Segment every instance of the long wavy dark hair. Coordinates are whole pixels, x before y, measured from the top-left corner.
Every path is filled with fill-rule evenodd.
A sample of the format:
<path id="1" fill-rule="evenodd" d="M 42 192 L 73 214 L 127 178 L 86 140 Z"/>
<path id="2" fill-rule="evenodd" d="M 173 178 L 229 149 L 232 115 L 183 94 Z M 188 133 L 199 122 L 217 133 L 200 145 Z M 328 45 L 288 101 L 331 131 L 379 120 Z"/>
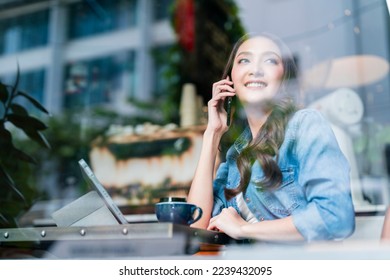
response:
<path id="1" fill-rule="evenodd" d="M 247 40 L 254 37 L 265 37 L 276 43 L 281 51 L 284 70 L 281 86 L 278 93 L 278 98 L 268 102 L 266 109 L 269 109 L 270 113 L 266 121 L 249 145 L 241 151 L 236 160 L 241 179 L 238 187 L 231 189 L 225 188 L 225 195 L 228 200 L 241 192 L 245 193 L 250 181 L 251 173 L 251 169 L 256 160 L 258 161 L 264 172 L 264 177 L 262 181 L 257 183 L 263 190 L 277 188 L 282 182 L 282 173 L 277 163 L 279 150 L 284 140 L 286 126 L 291 116 L 296 112 L 297 108 L 289 93 L 289 85 L 291 81 L 297 77 L 297 67 L 293 57 L 289 49 L 280 39 L 273 35 L 269 34 L 256 34 L 254 35 L 246 34 L 234 45 L 223 74 L 223 79 L 231 75 L 234 60 L 239 47 Z"/>

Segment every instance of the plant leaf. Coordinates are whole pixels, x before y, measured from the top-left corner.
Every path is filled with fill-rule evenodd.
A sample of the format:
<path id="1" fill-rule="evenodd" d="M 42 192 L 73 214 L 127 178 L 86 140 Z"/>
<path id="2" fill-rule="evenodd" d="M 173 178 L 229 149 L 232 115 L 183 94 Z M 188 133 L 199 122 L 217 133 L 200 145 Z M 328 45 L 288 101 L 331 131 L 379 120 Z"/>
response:
<path id="1" fill-rule="evenodd" d="M 28 116 L 28 111 L 22 106 L 18 104 L 13 103 L 11 106 L 12 112 L 18 115 L 24 116 Z"/>
<path id="2" fill-rule="evenodd" d="M 4 216 L 4 215 L 0 213 L 0 225 L 3 224 L 8 224 L 9 222 L 7 218 L 5 217 Z"/>
<path id="3" fill-rule="evenodd" d="M 40 144 L 40 145 L 49 149 L 51 149 L 51 147 L 49 143 L 45 137 L 40 131 L 34 130 L 24 130 L 24 131 L 31 139 Z"/>
<path id="4" fill-rule="evenodd" d="M 8 199 L 0 198 L 0 205 L 4 206 L 5 209 L 1 212 L 7 216 L 10 216 L 6 214 L 10 214 L 14 217 L 16 216 L 14 215 L 19 213 L 21 208 L 22 210 L 26 205 L 25 201 L 18 200 L 14 199 L 10 200 Z"/>
<path id="5" fill-rule="evenodd" d="M 0 145 L 1 149 L 0 153 L 7 153 L 9 148 L 12 147 L 12 136 L 10 132 L 2 126 L 0 128 Z"/>
<path id="6" fill-rule="evenodd" d="M 48 128 L 45 124 L 36 118 L 34 117 L 21 115 L 13 114 L 9 114 L 7 117 L 9 121 L 15 125 L 16 126 L 24 130 L 24 131 L 28 130 L 32 128 L 35 130 L 44 130 Z"/>
<path id="7" fill-rule="evenodd" d="M 17 216 L 21 209 L 25 208 L 26 204 L 24 201 L 19 201 L 12 199 L 13 200 L 8 200 L 0 199 L 0 205 L 2 205 L 2 214 L 5 216 L 9 217 L 13 217 Z"/>
<path id="8" fill-rule="evenodd" d="M 34 164 L 37 164 L 37 162 L 34 158 L 22 151 L 14 147 L 13 147 L 11 151 L 10 151 L 14 157 L 15 157 L 23 161 Z"/>
<path id="9" fill-rule="evenodd" d="M 0 182 L 4 182 L 9 186 L 13 187 L 15 186 L 14 182 L 10 176 L 8 174 L 3 168 L 0 164 Z"/>
<path id="10" fill-rule="evenodd" d="M 13 180 L 3 168 L 0 164 L 0 182 L 2 186 L 3 184 L 8 187 L 13 191 L 14 191 L 16 195 L 20 197 L 24 202 L 25 200 L 25 198 L 21 192 L 17 189 Z"/>
<path id="11" fill-rule="evenodd" d="M 9 95 L 8 91 L 6 87 L 3 83 L 0 82 L 0 101 L 5 104 L 7 102 Z"/>
<path id="12" fill-rule="evenodd" d="M 2 147 L 1 151 L 0 149 L 0 154 L 2 155 L 6 155 L 8 154 L 11 158 L 14 157 L 27 162 L 35 164 L 37 163 L 34 158 L 33 158 L 19 149 L 15 148 L 12 142 L 12 136 L 10 132 L 3 127 L 0 127 L 0 147 Z"/>
<path id="13" fill-rule="evenodd" d="M 23 96 L 24 97 L 30 101 L 36 108 L 49 115 L 50 115 L 48 111 L 35 99 L 26 93 L 22 92 L 23 91 L 18 91 L 17 95 Z"/>

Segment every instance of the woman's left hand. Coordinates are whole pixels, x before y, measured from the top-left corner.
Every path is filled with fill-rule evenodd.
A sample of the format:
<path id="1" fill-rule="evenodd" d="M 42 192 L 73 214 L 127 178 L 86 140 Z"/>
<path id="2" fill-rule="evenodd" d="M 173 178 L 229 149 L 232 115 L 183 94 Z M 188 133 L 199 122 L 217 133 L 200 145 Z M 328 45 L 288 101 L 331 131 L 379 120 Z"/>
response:
<path id="1" fill-rule="evenodd" d="M 207 229 L 210 230 L 217 230 L 225 233 L 234 239 L 238 239 L 243 238 L 242 233 L 241 227 L 247 223 L 237 212 L 233 207 L 229 207 L 222 210 L 220 214 L 210 219 L 209 225 Z"/>

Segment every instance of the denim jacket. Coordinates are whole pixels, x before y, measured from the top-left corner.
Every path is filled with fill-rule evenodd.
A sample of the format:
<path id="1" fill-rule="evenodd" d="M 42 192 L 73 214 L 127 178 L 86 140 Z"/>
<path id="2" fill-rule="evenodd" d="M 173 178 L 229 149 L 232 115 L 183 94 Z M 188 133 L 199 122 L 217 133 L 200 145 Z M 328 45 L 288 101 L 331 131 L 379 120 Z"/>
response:
<path id="1" fill-rule="evenodd" d="M 279 149 L 278 164 L 283 176 L 282 184 L 275 190 L 263 190 L 257 183 L 263 179 L 263 171 L 259 163 L 255 162 L 252 168 L 251 179 L 243 198 L 251 211 L 259 221 L 276 219 L 291 216 L 297 229 L 304 237 L 306 241 L 321 240 L 338 240 L 348 237 L 353 233 L 355 226 L 355 214 L 350 191 L 349 172 L 349 164 L 339 148 L 337 141 L 329 124 L 318 111 L 311 109 L 301 109 L 294 114 L 287 125 L 284 141 Z M 235 159 L 251 139 L 251 131 L 247 128 L 229 149 L 226 156 L 226 161 L 219 165 L 213 184 L 214 192 L 214 204 L 212 216 L 219 214 L 223 208 L 232 206 L 240 213 L 235 197 L 227 201 L 224 195 L 224 188 L 237 188 L 240 178 Z"/>

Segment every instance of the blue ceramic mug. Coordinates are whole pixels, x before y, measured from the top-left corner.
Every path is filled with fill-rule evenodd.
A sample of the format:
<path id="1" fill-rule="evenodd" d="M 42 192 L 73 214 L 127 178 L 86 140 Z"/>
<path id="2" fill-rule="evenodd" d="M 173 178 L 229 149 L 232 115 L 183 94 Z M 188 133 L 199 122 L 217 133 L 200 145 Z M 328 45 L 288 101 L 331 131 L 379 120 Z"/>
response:
<path id="1" fill-rule="evenodd" d="M 155 211 L 157 218 L 159 222 L 168 222 L 172 223 L 185 225 L 189 225 L 196 222 L 201 218 L 203 213 L 201 208 L 193 204 L 188 203 L 183 199 L 168 198 L 164 198 L 160 200 L 160 202 L 155 204 Z M 194 216 L 196 212 L 196 216 Z"/>

